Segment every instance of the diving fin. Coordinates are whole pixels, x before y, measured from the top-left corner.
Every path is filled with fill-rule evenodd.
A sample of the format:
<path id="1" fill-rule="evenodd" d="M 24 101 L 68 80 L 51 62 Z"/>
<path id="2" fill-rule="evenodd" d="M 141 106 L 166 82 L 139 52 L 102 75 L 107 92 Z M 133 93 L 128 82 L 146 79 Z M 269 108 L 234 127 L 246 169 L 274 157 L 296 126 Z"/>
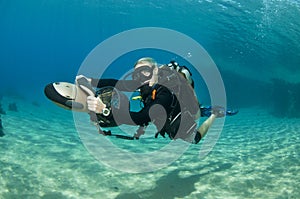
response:
<path id="1" fill-rule="evenodd" d="M 212 109 L 212 106 L 202 106 L 200 107 L 201 113 L 201 117 L 210 117 Z M 227 109 L 226 112 L 226 116 L 231 116 L 236 115 L 239 111 L 240 110 L 231 109 Z"/>

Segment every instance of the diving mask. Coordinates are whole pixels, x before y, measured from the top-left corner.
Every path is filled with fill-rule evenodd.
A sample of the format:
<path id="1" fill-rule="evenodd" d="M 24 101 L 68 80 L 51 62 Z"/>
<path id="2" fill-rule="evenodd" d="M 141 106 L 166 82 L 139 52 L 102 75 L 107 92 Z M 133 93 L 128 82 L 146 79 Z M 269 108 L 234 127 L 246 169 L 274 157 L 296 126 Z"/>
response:
<path id="1" fill-rule="evenodd" d="M 142 65 L 144 66 L 141 66 L 134 70 L 133 74 L 132 75 L 132 79 L 139 82 L 143 83 L 151 79 L 153 75 L 153 72 L 154 66 Z"/>

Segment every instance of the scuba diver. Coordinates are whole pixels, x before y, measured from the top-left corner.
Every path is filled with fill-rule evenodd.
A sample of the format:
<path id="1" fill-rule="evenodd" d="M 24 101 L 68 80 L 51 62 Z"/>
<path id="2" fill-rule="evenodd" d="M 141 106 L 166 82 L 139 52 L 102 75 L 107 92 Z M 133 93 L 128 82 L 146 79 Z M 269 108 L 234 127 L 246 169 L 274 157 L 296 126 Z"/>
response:
<path id="1" fill-rule="evenodd" d="M 1 118 L 1 113 L 0 115 L 0 137 L 3 137 L 5 135 L 3 131 L 2 121 Z"/>
<path id="2" fill-rule="evenodd" d="M 144 130 L 150 122 L 156 126 L 157 130 L 155 137 L 159 135 L 165 137 L 166 133 L 172 140 L 178 139 L 182 139 L 188 142 L 196 144 L 205 136 L 215 119 L 226 115 L 226 111 L 223 107 L 215 106 L 208 109 L 203 109 L 208 117 L 198 128 L 196 120 L 203 115 L 193 89 L 194 85 L 190 72 L 187 68 L 180 66 L 174 61 L 167 65 L 159 66 L 153 58 L 147 57 L 140 59 L 135 63 L 132 75 L 132 80 L 98 79 L 88 78 L 82 75 L 76 76 L 76 81 L 80 88 L 88 95 L 87 100 L 87 108 L 90 113 L 92 119 L 98 126 L 105 127 L 102 120 L 113 120 L 114 125 L 128 124 L 127 125 L 141 126 L 133 138 L 138 139 L 144 132 Z M 111 86 L 120 91 L 129 92 L 140 91 L 140 99 L 143 105 L 140 111 L 130 111 L 130 104 L 127 98 L 123 97 L 121 105 L 115 109 L 112 105 L 109 111 L 106 103 L 100 97 L 91 92 L 91 88 L 85 84 L 79 82 L 86 82 L 93 87 L 101 88 Z M 111 135 L 111 131 L 100 131 L 105 135 Z"/>
<path id="3" fill-rule="evenodd" d="M 1 101 L 2 97 L 0 93 L 0 137 L 3 137 L 5 135 L 3 131 L 2 119 L 1 118 L 2 114 L 6 114 L 4 110 L 2 108 Z"/>

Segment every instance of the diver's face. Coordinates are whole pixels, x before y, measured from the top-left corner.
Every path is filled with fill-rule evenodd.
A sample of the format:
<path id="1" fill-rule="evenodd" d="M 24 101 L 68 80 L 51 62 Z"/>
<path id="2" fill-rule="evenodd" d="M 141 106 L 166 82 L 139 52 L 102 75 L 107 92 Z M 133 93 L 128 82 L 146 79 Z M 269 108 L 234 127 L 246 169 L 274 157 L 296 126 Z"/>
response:
<path id="1" fill-rule="evenodd" d="M 141 63 L 136 65 L 132 76 L 133 80 L 139 81 L 140 83 L 144 84 L 149 83 L 153 75 L 153 69 L 154 67 L 149 64 Z"/>
<path id="2" fill-rule="evenodd" d="M 146 77 L 150 77 L 152 72 L 152 70 L 149 66 L 145 65 L 143 66 L 141 66 L 137 68 L 135 68 L 135 71 L 138 71 L 139 70 L 141 74 L 142 75 Z"/>

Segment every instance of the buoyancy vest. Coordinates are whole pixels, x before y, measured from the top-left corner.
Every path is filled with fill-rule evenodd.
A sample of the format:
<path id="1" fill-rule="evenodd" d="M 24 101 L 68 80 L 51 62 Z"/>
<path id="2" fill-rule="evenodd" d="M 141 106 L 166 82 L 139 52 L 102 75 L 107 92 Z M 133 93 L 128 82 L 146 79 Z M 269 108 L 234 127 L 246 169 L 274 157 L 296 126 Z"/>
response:
<path id="1" fill-rule="evenodd" d="M 199 104 L 194 92 L 193 88 L 191 84 L 192 81 L 187 81 L 187 79 L 179 73 L 181 67 L 175 62 L 171 62 L 170 64 L 160 67 L 158 73 L 158 84 L 147 88 L 141 89 L 141 93 L 143 102 L 145 106 L 152 101 L 156 99 L 156 95 L 159 94 L 160 89 L 167 88 L 172 96 L 172 100 L 170 103 L 170 110 L 167 114 L 167 119 L 163 127 L 160 131 L 156 133 L 155 137 L 157 137 L 159 134 L 165 137 L 166 132 L 172 140 L 181 137 L 183 137 L 195 128 L 196 124 L 195 120 L 199 111 Z M 181 134 L 177 134 L 180 124 L 181 125 Z M 182 126 L 183 122 L 185 126 Z M 184 120 L 182 123 L 181 120 Z"/>

